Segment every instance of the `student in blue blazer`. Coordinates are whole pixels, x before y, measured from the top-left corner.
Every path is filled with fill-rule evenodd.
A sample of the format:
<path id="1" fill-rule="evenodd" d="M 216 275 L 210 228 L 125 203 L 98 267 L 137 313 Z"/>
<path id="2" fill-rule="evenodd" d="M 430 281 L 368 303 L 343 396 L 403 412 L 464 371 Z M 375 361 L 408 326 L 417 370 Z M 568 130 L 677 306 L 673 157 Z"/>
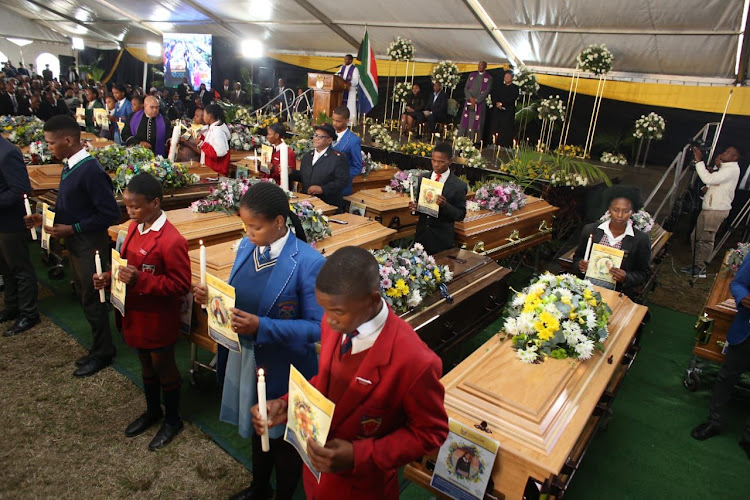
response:
<path id="1" fill-rule="evenodd" d="M 708 420 L 694 428 L 691 433 L 692 437 L 698 440 L 703 440 L 713 437 L 721 432 L 723 412 L 731 398 L 734 386 L 738 383 L 743 373 L 750 371 L 750 258 L 745 258 L 742 264 L 730 286 L 731 293 L 735 300 L 737 312 L 727 335 L 727 345 L 725 351 L 725 361 L 717 375 L 713 391 Z M 739 443 L 750 459 L 750 418 L 746 423 L 744 434 Z"/>
<path id="2" fill-rule="evenodd" d="M 111 127 L 114 127 L 114 132 L 113 136 L 116 144 L 125 144 L 121 137 L 120 129 L 118 123 L 127 124 L 129 117 L 133 114 L 131 102 L 126 97 L 127 89 L 124 84 L 116 83 L 112 87 L 112 94 L 116 101 L 114 112 L 110 117 Z"/>
<path id="3" fill-rule="evenodd" d="M 230 498 L 268 498 L 271 491 L 270 476 L 275 466 L 277 482 L 276 499 L 291 499 L 301 475 L 301 460 L 294 448 L 283 440 L 284 424 L 270 429 L 271 451 L 262 453 L 260 437 L 253 431 L 250 408 L 257 403 L 257 369 L 265 370 L 268 400 L 278 398 L 287 393 L 290 365 L 294 365 L 307 379 L 317 374 L 317 357 L 314 343 L 320 340 L 320 324 L 323 313 L 315 298 L 315 280 L 325 260 L 322 255 L 305 242 L 304 233 L 299 220 L 290 210 L 287 194 L 274 183 L 259 183 L 249 188 L 240 201 L 240 214 L 248 234 L 240 242 L 229 282 L 236 290 L 235 308 L 231 309 L 231 322 L 240 339 L 241 352 L 229 351 L 224 379 L 220 420 L 236 425 L 241 436 L 252 439 L 253 485 Z M 201 304 L 206 304 L 206 288 L 199 285 L 195 289 L 195 301 Z M 286 227 L 287 218 L 292 220 L 296 235 Z"/>
<path id="4" fill-rule="evenodd" d="M 361 139 L 350 130 L 347 126 L 350 116 L 350 110 L 345 106 L 340 106 L 335 108 L 332 114 L 332 123 L 336 133 L 332 147 L 336 150 L 345 155 L 349 166 L 349 171 L 350 183 L 342 190 L 342 195 L 350 195 L 352 192 L 352 183 L 355 176 L 362 174 L 362 162 Z"/>

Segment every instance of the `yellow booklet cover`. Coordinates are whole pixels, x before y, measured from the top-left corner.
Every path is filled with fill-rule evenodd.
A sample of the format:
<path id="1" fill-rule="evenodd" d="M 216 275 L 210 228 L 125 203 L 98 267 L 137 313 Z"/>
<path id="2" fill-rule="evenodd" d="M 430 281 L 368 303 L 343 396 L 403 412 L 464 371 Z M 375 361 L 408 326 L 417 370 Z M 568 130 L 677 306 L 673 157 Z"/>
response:
<path id="1" fill-rule="evenodd" d="M 41 248 L 49 253 L 50 249 L 50 236 L 44 228 L 46 226 L 50 227 L 54 226 L 55 213 L 51 211 L 49 206 L 47 203 L 43 203 L 43 215 L 42 213 L 43 220 L 41 236 Z"/>
<path id="2" fill-rule="evenodd" d="M 108 113 L 106 109 L 100 108 L 93 108 L 93 120 L 95 124 L 101 127 L 106 123 L 108 124 Z"/>
<path id="3" fill-rule="evenodd" d="M 127 288 L 125 283 L 119 280 L 119 271 L 121 267 L 127 267 L 127 260 L 122 258 L 118 250 L 112 249 L 111 276 L 111 286 L 110 301 L 117 310 L 124 316 L 125 314 L 125 305 Z"/>
<path id="4" fill-rule="evenodd" d="M 611 268 L 620 268 L 624 257 L 624 251 L 603 245 L 599 244 L 593 244 L 586 274 L 586 278 L 590 280 L 593 284 L 610 289 L 615 289 L 616 282 L 613 277 L 609 272 Z"/>
<path id="5" fill-rule="evenodd" d="M 231 318 L 230 309 L 235 307 L 235 288 L 209 273 L 206 276 L 206 282 L 208 293 L 208 303 L 207 307 L 208 315 L 208 326 L 209 336 L 219 344 L 235 352 L 240 352 L 240 347 L 239 338 L 236 332 L 231 328 Z"/>
<path id="6" fill-rule="evenodd" d="M 424 177 L 421 181 L 418 202 L 417 210 L 433 217 L 438 217 L 439 211 L 439 207 L 437 204 L 438 197 L 442 194 L 444 184 Z"/>
<path id="7" fill-rule="evenodd" d="M 77 109 L 76 107 L 75 117 L 76 119 L 78 124 L 82 126 L 85 126 L 85 108 L 83 107 L 78 107 Z"/>
<path id="8" fill-rule="evenodd" d="M 325 445 L 329 433 L 335 406 L 333 402 L 329 400 L 306 380 L 304 376 L 292 365 L 290 371 L 289 383 L 287 424 L 284 439 L 294 446 L 307 466 L 319 482 L 321 473 L 314 468 L 307 453 L 307 440 L 309 436 L 321 446 Z"/>

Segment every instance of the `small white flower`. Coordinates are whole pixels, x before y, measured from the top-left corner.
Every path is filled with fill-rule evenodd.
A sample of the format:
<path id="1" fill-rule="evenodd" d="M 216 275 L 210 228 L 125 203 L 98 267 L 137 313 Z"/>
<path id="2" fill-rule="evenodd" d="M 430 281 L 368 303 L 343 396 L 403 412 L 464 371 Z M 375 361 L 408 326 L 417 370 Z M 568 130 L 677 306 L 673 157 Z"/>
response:
<path id="1" fill-rule="evenodd" d="M 516 318 L 509 317 L 505 321 L 503 329 L 507 334 L 512 335 L 518 335 L 519 331 L 518 325 L 516 319 Z"/>
<path id="2" fill-rule="evenodd" d="M 537 352 L 537 346 L 533 345 L 525 349 L 521 349 L 517 350 L 517 355 L 521 362 L 526 363 L 532 363 L 536 361 L 538 355 Z"/>
<path id="3" fill-rule="evenodd" d="M 521 293 L 517 293 L 519 294 L 516 294 L 512 301 L 512 306 L 517 307 L 519 307 L 523 305 L 526 299 L 526 294 Z"/>
<path id="4" fill-rule="evenodd" d="M 587 339 L 575 345 L 576 352 L 578 355 L 578 359 L 582 360 L 586 360 L 591 358 L 595 346 L 593 340 Z"/>

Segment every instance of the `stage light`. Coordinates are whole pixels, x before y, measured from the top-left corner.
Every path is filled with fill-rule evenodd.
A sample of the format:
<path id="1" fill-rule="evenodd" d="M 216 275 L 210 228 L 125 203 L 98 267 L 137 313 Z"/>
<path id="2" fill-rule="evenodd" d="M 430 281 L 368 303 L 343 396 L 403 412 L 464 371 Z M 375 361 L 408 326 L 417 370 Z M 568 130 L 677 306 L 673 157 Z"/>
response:
<path id="1" fill-rule="evenodd" d="M 254 39 L 244 40 L 241 45 L 242 53 L 243 57 L 251 58 L 255 59 L 263 56 L 263 45 L 261 41 Z"/>
<path id="2" fill-rule="evenodd" d="M 147 42 L 147 52 L 148 56 L 155 57 L 161 56 L 162 54 L 162 44 L 157 42 Z"/>
<path id="3" fill-rule="evenodd" d="M 84 42 L 82 38 L 76 37 L 72 37 L 72 48 L 75 50 L 84 50 Z"/>
<path id="4" fill-rule="evenodd" d="M 23 47 L 32 43 L 32 40 L 22 39 L 24 38 L 18 38 L 6 37 L 7 40 L 13 43 L 18 46 Z"/>

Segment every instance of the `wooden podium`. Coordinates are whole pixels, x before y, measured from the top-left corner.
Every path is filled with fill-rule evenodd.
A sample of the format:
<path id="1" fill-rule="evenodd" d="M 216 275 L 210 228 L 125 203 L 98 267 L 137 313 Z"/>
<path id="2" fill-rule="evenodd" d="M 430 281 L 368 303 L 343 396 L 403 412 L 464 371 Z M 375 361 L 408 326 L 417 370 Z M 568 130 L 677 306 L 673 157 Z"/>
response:
<path id="1" fill-rule="evenodd" d="M 331 116 L 334 109 L 341 105 L 343 94 L 348 88 L 348 84 L 345 80 L 338 76 L 333 74 L 319 73 L 308 73 L 308 87 L 314 90 L 313 115 L 314 122 L 320 114 L 318 113 L 323 113 L 327 116 Z"/>

